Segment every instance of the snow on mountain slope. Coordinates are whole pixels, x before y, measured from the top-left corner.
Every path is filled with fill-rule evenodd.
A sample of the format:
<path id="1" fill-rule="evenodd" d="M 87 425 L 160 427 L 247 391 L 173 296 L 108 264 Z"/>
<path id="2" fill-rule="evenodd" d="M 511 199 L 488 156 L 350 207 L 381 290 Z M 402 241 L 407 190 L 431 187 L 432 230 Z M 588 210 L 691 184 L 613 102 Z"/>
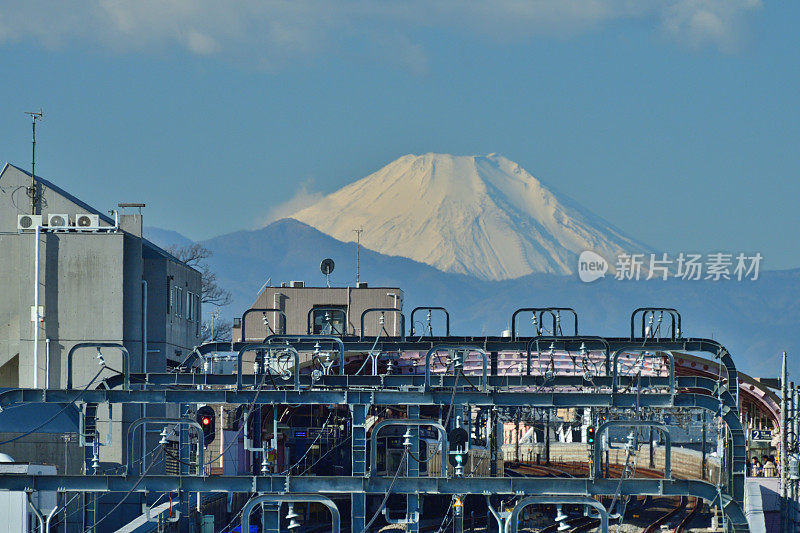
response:
<path id="1" fill-rule="evenodd" d="M 569 274 L 575 272 L 578 255 L 585 250 L 593 250 L 608 259 L 611 269 L 618 253 L 648 251 L 646 246 L 635 241 L 574 202 L 557 194 L 514 162 L 496 154 L 484 156 L 458 156 L 431 153 L 403 156 L 376 172 L 329 195 L 290 216 L 340 240 L 354 241 L 354 228 L 365 228 L 360 240 L 364 246 L 383 254 L 402 256 L 431 265 L 443 271 L 469 274 L 488 280 L 512 279 L 532 273 L 552 273 Z"/>

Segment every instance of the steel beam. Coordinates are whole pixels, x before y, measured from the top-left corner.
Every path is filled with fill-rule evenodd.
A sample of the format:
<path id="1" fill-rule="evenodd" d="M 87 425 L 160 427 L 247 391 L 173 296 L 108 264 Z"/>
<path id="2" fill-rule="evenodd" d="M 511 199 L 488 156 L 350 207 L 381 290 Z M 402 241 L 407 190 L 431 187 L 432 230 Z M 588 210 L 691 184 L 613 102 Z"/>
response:
<path id="1" fill-rule="evenodd" d="M 278 503 L 278 511 L 280 511 L 280 504 L 285 503 L 320 503 L 326 506 L 330 510 L 331 518 L 332 533 L 340 533 L 340 514 L 335 504 L 331 499 L 321 495 L 313 493 L 314 494 L 292 494 L 270 495 L 261 495 L 253 497 L 242 507 L 241 532 L 249 532 L 250 528 L 250 515 L 257 504 L 268 502 L 273 502 Z"/>

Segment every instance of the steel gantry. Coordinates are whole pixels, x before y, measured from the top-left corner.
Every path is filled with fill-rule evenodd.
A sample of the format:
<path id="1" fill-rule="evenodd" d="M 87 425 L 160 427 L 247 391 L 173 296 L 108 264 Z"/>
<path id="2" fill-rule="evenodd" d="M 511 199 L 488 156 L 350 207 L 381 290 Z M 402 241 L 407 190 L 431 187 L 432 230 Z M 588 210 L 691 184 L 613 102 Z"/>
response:
<path id="1" fill-rule="evenodd" d="M 68 355 L 68 389 L 17 389 L 0 392 L 0 410 L 24 403 L 143 404 L 322 405 L 347 407 L 351 417 L 351 476 L 273 474 L 226 476 L 207 476 L 201 466 L 195 476 L 133 475 L 129 468 L 124 475 L 52 476 L 0 475 L 0 490 L 57 490 L 67 492 L 245 492 L 259 494 L 245 505 L 241 525 L 249 525 L 249 512 L 261 502 L 322 501 L 331 511 L 333 529 L 339 531 L 339 515 L 336 504 L 321 494 L 350 495 L 351 531 L 360 533 L 367 524 L 367 494 L 407 494 L 407 519 L 399 519 L 414 531 L 422 494 L 462 495 L 475 494 L 513 495 L 520 498 L 507 524 L 507 531 L 516 531 L 516 519 L 524 506 L 545 503 L 581 503 L 597 507 L 602 518 L 608 514 L 590 498 L 602 495 L 693 495 L 723 508 L 730 531 L 748 531 L 742 508 L 746 462 L 744 435 L 738 413 L 738 373 L 727 348 L 710 339 L 682 339 L 680 314 L 670 308 L 638 308 L 631 317 L 631 337 L 611 338 L 578 335 L 576 312 L 568 308 L 524 308 L 513 313 L 511 337 L 434 337 L 431 330 L 416 339 L 405 337 L 405 317 L 396 309 L 367 309 L 361 316 L 362 327 L 360 336 L 302 335 L 271 335 L 258 342 L 207 343 L 196 348 L 181 369 L 167 373 L 132 373 L 126 358 L 122 374 L 105 379 L 97 388 L 83 391 L 72 388 L 72 354 L 79 348 L 98 344 L 78 344 Z M 726 423 L 730 455 L 722 458 L 723 479 L 719 486 L 698 480 L 672 479 L 669 465 L 670 443 L 668 430 L 665 479 L 607 479 L 594 473 L 585 478 L 458 477 L 446 471 L 447 422 L 419 417 L 421 406 L 459 408 L 467 405 L 489 411 L 499 408 L 589 408 L 630 410 L 642 408 L 664 409 L 681 408 L 706 410 Z M 376 475 L 374 439 L 381 428 L 391 424 L 410 425 L 411 453 L 419 453 L 419 426 L 433 426 L 441 433 L 442 475 L 421 477 L 417 466 L 408 465 L 405 475 Z M 534 351 L 541 358 L 543 344 L 569 351 L 590 350 L 604 353 L 604 373 L 566 375 L 535 373 L 531 363 Z M 423 353 L 424 373 L 356 375 L 345 372 L 347 354 L 367 354 L 377 350 Z M 676 376 L 673 351 L 707 352 L 719 360 L 726 373 L 718 379 Z M 245 374 L 241 363 L 246 352 L 261 353 L 278 350 L 288 353 L 293 363 L 290 380 L 263 380 L 274 371 L 262 364 L 261 373 Z M 650 352 L 669 361 L 668 375 L 631 376 L 619 370 L 617 360 L 621 353 Z M 479 354 L 481 369 L 461 382 L 462 364 L 431 377 L 432 356 L 441 351 Z M 331 344 L 338 353 L 338 373 L 328 372 L 312 376 L 302 365 L 299 353 L 318 352 L 321 343 Z M 364 336 L 364 317 L 371 312 L 398 312 L 400 316 L 398 336 Z M 196 363 L 213 352 L 236 353 L 236 374 L 209 374 L 192 371 Z M 370 406 L 407 406 L 407 419 L 380 420 L 372 429 L 371 462 L 366 462 Z M 523 375 L 497 375 L 497 352 L 516 352 L 527 365 Z M 537 337 L 518 337 L 515 321 L 521 312 L 534 313 Z M 601 424 L 598 437 L 611 425 L 647 425 L 665 429 L 658 423 L 630 419 Z M 561 335 L 561 312 L 573 314 L 573 335 Z M 551 318 L 552 335 L 542 336 L 544 316 Z M 444 311 L 449 335 L 449 313 L 441 307 L 419 308 Z M 662 314 L 670 318 L 669 326 L 661 331 Z M 636 336 L 636 318 L 641 317 L 641 336 Z M 105 343 L 103 347 L 115 347 L 127 354 L 124 346 Z M 599 445 L 595 445 L 594 458 L 598 465 Z"/>

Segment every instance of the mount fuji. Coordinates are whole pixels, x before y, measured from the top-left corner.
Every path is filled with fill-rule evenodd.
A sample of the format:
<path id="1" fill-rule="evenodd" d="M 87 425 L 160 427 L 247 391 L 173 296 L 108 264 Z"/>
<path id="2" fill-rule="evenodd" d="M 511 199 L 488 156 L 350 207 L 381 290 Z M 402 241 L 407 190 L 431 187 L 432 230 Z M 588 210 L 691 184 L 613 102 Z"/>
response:
<path id="1" fill-rule="evenodd" d="M 401 256 L 430 265 L 444 272 L 470 275 L 486 280 L 512 279 L 534 273 L 572 274 L 576 270 L 578 254 L 589 249 L 606 258 L 613 272 L 614 258 L 621 253 L 649 253 L 652 249 L 623 233 L 599 217 L 547 186 L 517 164 L 497 154 L 482 156 L 459 156 L 429 153 L 401 157 L 376 172 L 329 195 L 289 216 L 345 243 L 354 240 L 354 228 L 364 228 L 360 243 L 365 247 L 385 255 Z"/>

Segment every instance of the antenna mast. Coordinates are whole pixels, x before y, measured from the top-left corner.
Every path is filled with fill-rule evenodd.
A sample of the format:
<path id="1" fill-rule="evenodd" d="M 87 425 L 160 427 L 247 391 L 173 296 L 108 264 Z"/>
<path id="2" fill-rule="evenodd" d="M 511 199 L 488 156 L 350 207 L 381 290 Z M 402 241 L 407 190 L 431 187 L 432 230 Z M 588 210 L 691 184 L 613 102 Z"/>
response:
<path id="1" fill-rule="evenodd" d="M 356 258 L 356 286 L 357 288 L 360 280 L 360 236 L 363 231 L 363 227 L 358 229 L 352 229 L 357 235 Z"/>
<path id="2" fill-rule="evenodd" d="M 36 121 L 43 119 L 43 113 L 40 107 L 40 112 L 24 112 L 32 117 L 32 155 L 31 178 L 31 184 L 27 191 L 27 195 L 31 198 L 31 214 L 35 214 L 37 195 L 35 177 L 35 151 L 36 139 L 35 135 L 36 127 Z"/>

